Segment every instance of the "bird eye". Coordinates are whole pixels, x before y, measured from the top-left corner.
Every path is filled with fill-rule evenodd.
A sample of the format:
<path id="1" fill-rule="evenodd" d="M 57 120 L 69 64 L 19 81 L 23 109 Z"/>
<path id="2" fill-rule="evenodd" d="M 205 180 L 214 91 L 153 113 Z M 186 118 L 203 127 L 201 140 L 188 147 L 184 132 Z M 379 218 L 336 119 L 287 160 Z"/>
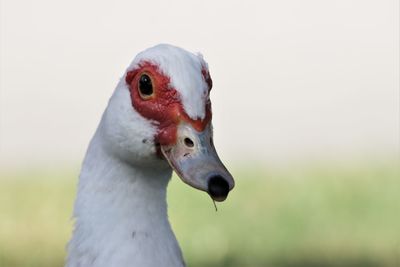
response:
<path id="1" fill-rule="evenodd" d="M 138 89 L 139 89 L 139 93 L 142 99 L 147 99 L 153 95 L 153 87 L 151 78 L 146 74 L 142 74 L 139 80 L 139 84 Z"/>

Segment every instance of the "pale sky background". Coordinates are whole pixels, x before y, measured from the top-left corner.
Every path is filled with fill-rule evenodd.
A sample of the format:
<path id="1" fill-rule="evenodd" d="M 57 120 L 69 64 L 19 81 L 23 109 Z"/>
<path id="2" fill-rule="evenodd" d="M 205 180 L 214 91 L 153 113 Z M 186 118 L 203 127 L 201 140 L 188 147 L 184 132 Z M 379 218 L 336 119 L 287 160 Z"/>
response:
<path id="1" fill-rule="evenodd" d="M 399 1 L 338 0 L 333 1 L 109 1 L 0 0 L 1 15 L 0 50 L 0 166 L 63 163 L 77 163 L 81 161 L 107 102 L 124 70 L 136 54 L 147 47 L 160 43 L 171 43 L 192 51 L 201 51 L 208 62 L 214 83 L 212 94 L 216 146 L 225 161 L 233 162 L 254 159 L 267 164 L 290 161 L 315 160 L 379 159 L 399 155 Z"/>

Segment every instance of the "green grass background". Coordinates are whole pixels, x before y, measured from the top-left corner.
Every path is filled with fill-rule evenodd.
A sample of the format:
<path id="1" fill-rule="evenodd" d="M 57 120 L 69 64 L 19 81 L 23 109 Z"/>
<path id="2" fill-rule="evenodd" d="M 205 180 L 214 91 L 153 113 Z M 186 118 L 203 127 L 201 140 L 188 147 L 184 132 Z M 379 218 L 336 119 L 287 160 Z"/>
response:
<path id="1" fill-rule="evenodd" d="M 208 195 L 188 187 L 174 176 L 168 189 L 168 198 L 170 219 L 189 267 L 220 266 L 322 267 L 357 266 L 361 267 L 378 266 L 400 266 L 400 172 L 396 162 L 384 164 L 321 165 L 310 167 L 289 167 L 279 170 L 250 166 L 232 169 L 236 180 L 236 187 L 226 202 L 219 204 L 217 213 Z M 62 266 L 65 255 L 65 246 L 71 235 L 72 223 L 70 219 L 74 199 L 77 170 L 56 169 L 51 171 L 45 169 L 33 171 L 2 171 L 0 181 L 0 267 L 29 266 Z"/>

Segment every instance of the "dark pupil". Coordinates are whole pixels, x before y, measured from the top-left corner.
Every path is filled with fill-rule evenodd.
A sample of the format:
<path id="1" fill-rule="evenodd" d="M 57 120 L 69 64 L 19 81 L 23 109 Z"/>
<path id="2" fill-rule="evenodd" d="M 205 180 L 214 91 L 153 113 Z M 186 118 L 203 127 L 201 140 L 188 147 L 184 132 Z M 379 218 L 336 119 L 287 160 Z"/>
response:
<path id="1" fill-rule="evenodd" d="M 139 85 L 139 89 L 141 93 L 141 94 L 146 95 L 151 95 L 153 92 L 153 88 L 151 80 L 149 76 L 145 74 L 143 74 L 140 78 Z"/>

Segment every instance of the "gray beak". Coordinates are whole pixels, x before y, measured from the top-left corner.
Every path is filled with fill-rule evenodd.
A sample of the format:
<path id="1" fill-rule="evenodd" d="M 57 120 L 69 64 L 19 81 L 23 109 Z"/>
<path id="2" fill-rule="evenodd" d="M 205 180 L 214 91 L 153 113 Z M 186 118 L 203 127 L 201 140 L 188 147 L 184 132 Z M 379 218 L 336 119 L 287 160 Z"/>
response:
<path id="1" fill-rule="evenodd" d="M 219 158 L 215 149 L 212 138 L 212 127 L 210 122 L 203 132 L 198 132 L 189 124 L 185 123 L 181 123 L 178 128 L 176 144 L 161 146 L 161 151 L 171 166 L 182 180 L 193 187 L 206 192 L 210 195 L 213 200 L 218 201 L 223 201 L 227 198 L 229 191 L 233 189 L 234 185 L 234 181 L 232 176 L 225 167 Z"/>

